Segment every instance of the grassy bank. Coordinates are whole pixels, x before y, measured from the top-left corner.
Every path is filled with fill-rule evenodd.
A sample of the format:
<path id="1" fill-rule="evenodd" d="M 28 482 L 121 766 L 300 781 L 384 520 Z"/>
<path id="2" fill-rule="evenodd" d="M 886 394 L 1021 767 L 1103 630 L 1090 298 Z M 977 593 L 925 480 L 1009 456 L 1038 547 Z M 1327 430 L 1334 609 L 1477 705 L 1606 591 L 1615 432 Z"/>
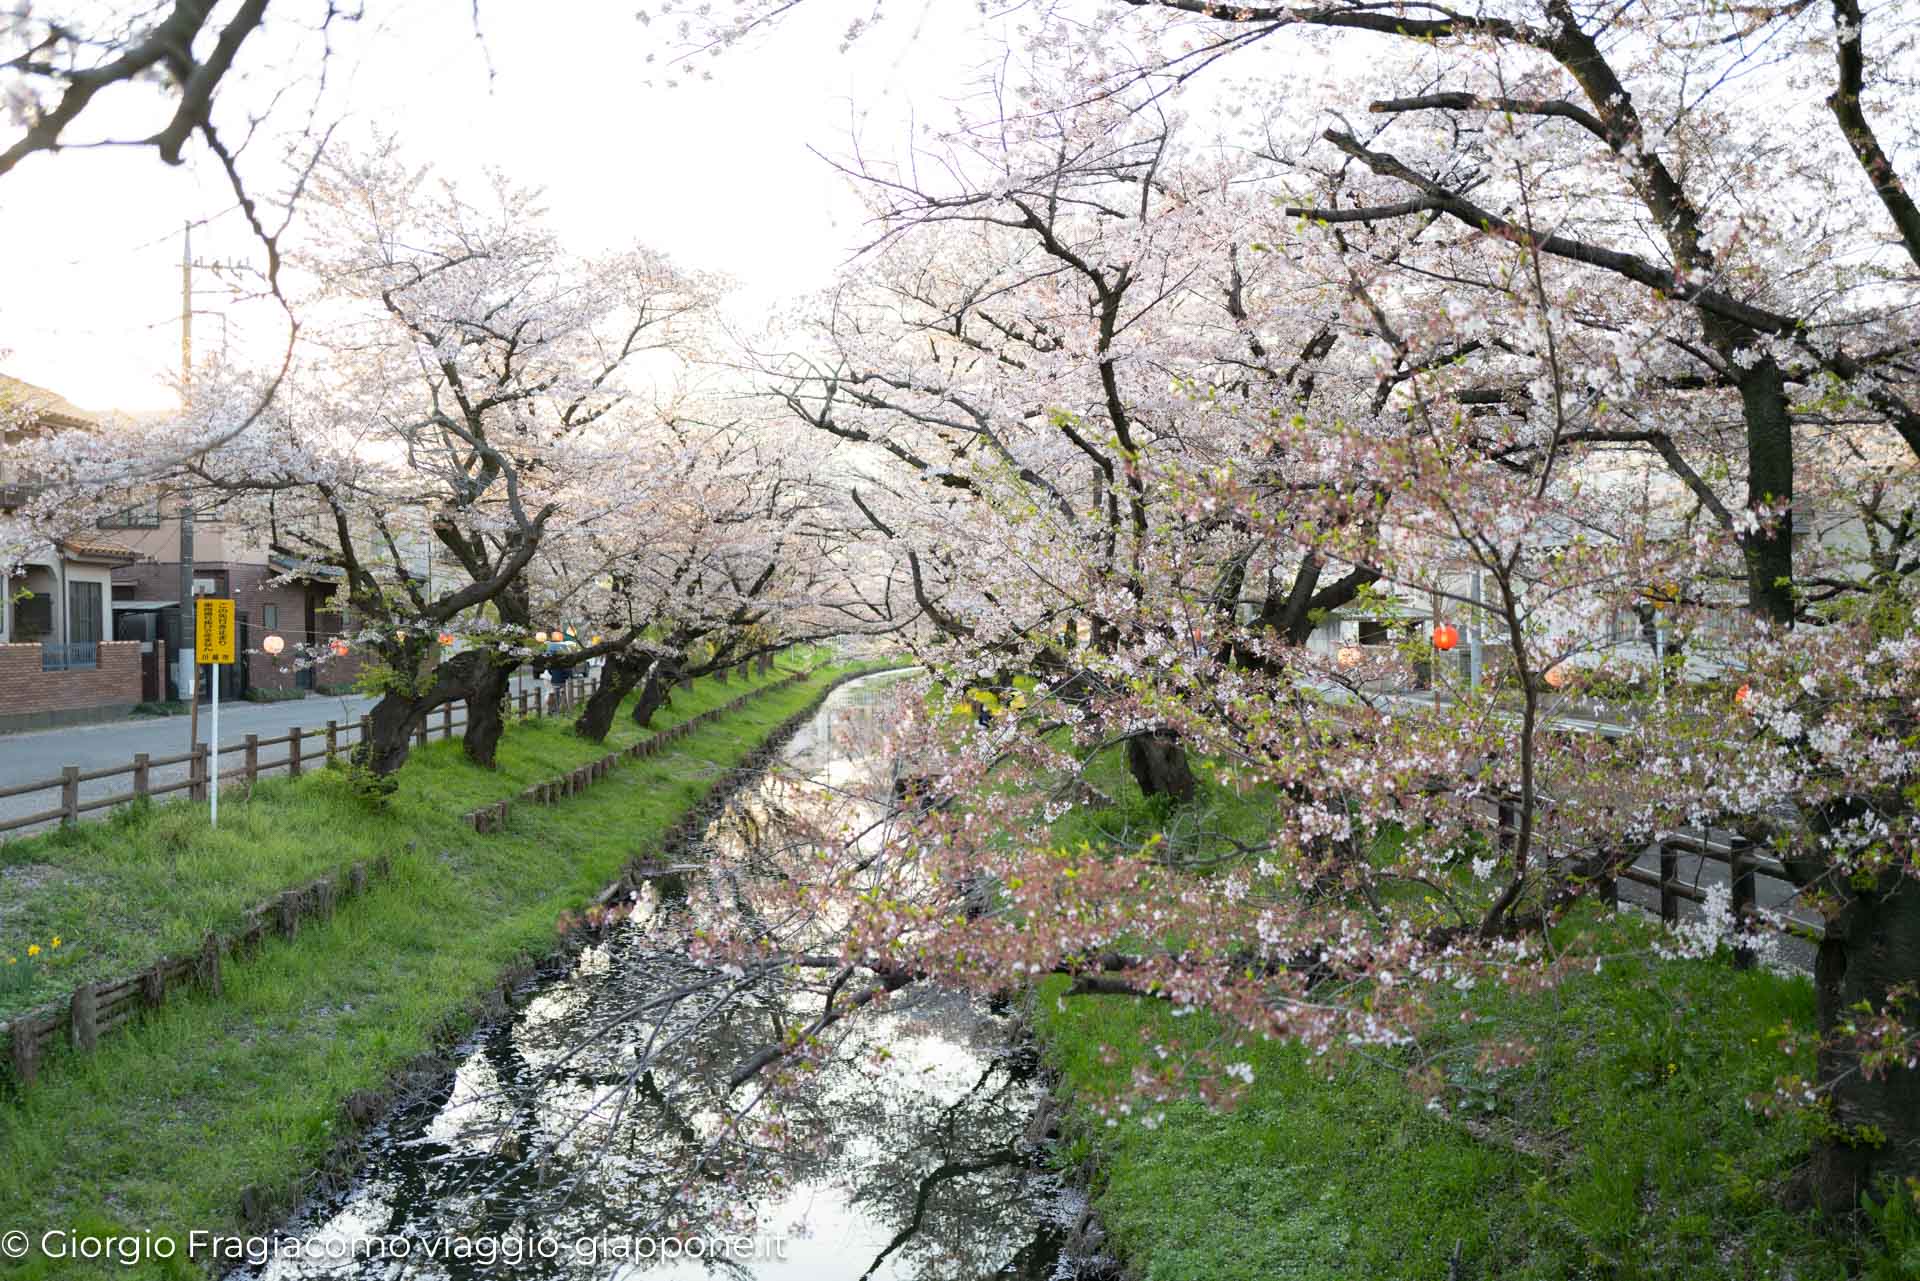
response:
<path id="1" fill-rule="evenodd" d="M 626 859 L 653 843 L 721 770 L 747 755 L 765 735 L 819 692 L 834 673 L 771 694 L 674 745 L 666 754 L 624 766 L 583 795 L 550 807 L 517 807 L 505 832 L 479 839 L 458 823 L 458 813 L 600 753 L 582 750 L 559 724 L 516 727 L 504 744 L 497 775 L 474 770 L 459 758 L 457 744 L 429 748 L 403 772 L 401 793 L 389 815 L 370 816 L 342 782 L 324 775 L 263 787 L 215 834 L 165 810 L 119 824 L 117 847 L 104 829 L 48 839 L 97 851 L 123 883 L 167 899 L 165 910 L 130 905 L 116 918 L 114 936 L 164 950 L 163 940 L 192 936 L 270 890 L 338 865 L 364 849 L 394 852 L 393 881 L 345 904 L 329 926 L 305 930 L 291 943 L 269 942 L 261 956 L 228 972 L 226 998 L 175 1002 L 89 1056 L 57 1056 L 24 1100 L 0 1104 L 0 1228 L 72 1229 L 80 1233 L 239 1231 L 243 1190 L 263 1189 L 270 1205 L 285 1206 L 334 1143 L 342 1101 L 354 1091 L 379 1088 L 390 1072 L 430 1048 L 506 964 L 552 949 L 556 920 L 611 879 Z M 40 1259 L 0 1272 L 0 1278 L 164 1277 L 198 1275 L 190 1265 L 151 1263 L 132 1268 Z M 688 715 L 742 693 L 740 682 L 677 694 L 674 715 Z M 141 848 L 166 859 L 176 882 L 139 868 Z M 242 883 L 228 892 L 202 883 L 232 875 Z M 76 846 L 60 844 L 39 857 L 75 855 Z M 65 856 L 58 866 L 92 869 L 88 860 Z"/>
<path id="2" fill-rule="evenodd" d="M 1621 960 L 1542 995 L 1477 992 L 1442 1010 L 1417 1049 L 1357 1057 L 1332 1075 L 1297 1050 L 1267 1043 L 1245 1054 L 1256 1074 L 1247 1099 L 1229 1113 L 1186 1102 L 1165 1108 L 1153 1127 L 1126 1116 L 1109 1125 L 1090 1104 L 1116 1096 L 1153 1040 L 1205 1041 L 1205 1020 L 1177 1017 L 1162 1003 L 1122 997 L 1062 997 L 1067 981 L 1051 980 L 1035 994 L 1036 1028 L 1066 1087 L 1075 1097 L 1068 1156 L 1095 1169 L 1095 1198 L 1118 1254 L 1145 1281 L 1497 1278 L 1920 1278 L 1920 1211 L 1898 1200 L 1863 1232 L 1820 1226 L 1784 1208 L 1784 1196 L 1812 1141 L 1809 1118 L 1769 1120 L 1746 1103 L 1797 1064 L 1778 1050 L 1781 1023 L 1809 1026 L 1814 1002 L 1806 979 L 1734 970 L 1724 961 Z M 1644 949 L 1648 927 L 1596 914 L 1568 926 L 1604 932 L 1620 951 Z M 1513 1039 L 1536 1047 L 1532 1061 L 1496 1071 L 1483 1065 L 1482 1048 Z M 1445 1086 L 1432 1107 L 1410 1087 L 1409 1068 L 1432 1064 Z M 1470 1000 L 1474 1023 L 1456 1017 Z"/>
<path id="3" fill-rule="evenodd" d="M 231 786 L 223 792 L 220 828 L 210 830 L 205 805 L 177 800 L 149 808 L 126 806 L 107 819 L 0 845 L 0 963 L 38 943 L 32 984 L 16 989 L 0 983 L 0 1018 L 66 994 L 80 980 L 109 980 L 145 967 L 162 956 L 190 953 L 208 930 L 230 930 L 250 906 L 302 881 L 338 871 L 345 863 L 448 840 L 448 817 L 503 798 L 803 667 L 806 656 L 795 656 L 765 678 L 699 681 L 656 715 L 652 729 L 642 731 L 622 714 L 604 745 L 588 744 L 570 733 L 571 716 L 514 722 L 501 740 L 497 771 L 476 770 L 466 762 L 456 741 L 438 740 L 416 751 L 398 777 L 398 791 L 385 811 L 374 812 L 351 795 L 343 772 L 312 767 L 303 779 L 263 778 L 248 800 Z M 57 952 L 47 947 L 55 936 L 63 941 Z"/>

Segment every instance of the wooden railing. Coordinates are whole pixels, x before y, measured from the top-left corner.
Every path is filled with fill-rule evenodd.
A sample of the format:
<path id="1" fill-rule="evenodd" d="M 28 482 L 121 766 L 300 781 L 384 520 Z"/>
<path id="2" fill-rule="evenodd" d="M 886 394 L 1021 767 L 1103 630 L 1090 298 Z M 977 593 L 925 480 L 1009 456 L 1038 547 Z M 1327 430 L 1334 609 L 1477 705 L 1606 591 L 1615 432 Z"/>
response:
<path id="1" fill-rule="evenodd" d="M 1783 864 L 1735 834 L 1718 835 L 1709 830 L 1663 832 L 1638 857 L 1657 857 L 1658 869 L 1639 866 L 1638 859 L 1620 868 L 1598 887 L 1604 900 L 1616 909 L 1621 905 L 1620 882 L 1629 882 L 1658 892 L 1658 917 L 1670 926 L 1681 921 L 1681 903 L 1705 905 L 1708 895 L 1696 877 L 1689 881 L 1678 873 L 1681 856 L 1696 856 L 1704 863 L 1717 863 L 1726 866 L 1731 914 L 1745 933 L 1763 927 L 1816 943 L 1824 932 L 1818 924 L 1791 919 L 1783 909 L 1759 910 L 1759 877 L 1767 877 L 1789 888 L 1784 897 L 1791 899 L 1795 883 Z M 1518 826 L 1519 805 L 1514 797 L 1495 802 L 1498 811 L 1497 830 L 1501 849 L 1511 849 Z M 1751 948 L 1738 944 L 1733 951 L 1736 968 L 1749 968 L 1756 962 Z"/>
<path id="2" fill-rule="evenodd" d="M 127 764 L 87 770 L 69 764 L 56 776 L 0 787 L 0 800 L 46 792 L 58 794 L 58 805 L 15 818 L 0 818 L 0 834 L 58 821 L 62 827 L 78 822 L 84 815 L 185 791 L 194 802 L 208 800 L 212 752 L 203 742 L 188 752 L 163 757 L 137 752 Z M 297 778 L 311 762 L 327 764 L 369 737 L 369 716 L 363 715 L 355 721 L 328 720 L 324 727 L 307 729 L 295 725 L 279 736 L 263 737 L 252 733 L 220 747 L 222 762 L 234 757 L 241 763 L 219 771 L 220 783 L 238 781 L 251 788 L 263 773 L 282 770 Z M 582 695 L 574 687 L 584 682 L 568 681 L 549 693 L 525 687 L 509 698 L 522 718 L 561 714 L 574 709 Z M 457 700 L 426 716 L 416 732 L 415 742 L 423 746 L 435 737 L 450 739 L 467 724 L 465 700 Z M 130 775 L 130 790 L 82 800 L 80 785 Z M 190 767 L 184 780 L 156 784 L 152 772 L 184 764 Z M 264 757 L 262 752 L 282 748 L 285 754 Z"/>

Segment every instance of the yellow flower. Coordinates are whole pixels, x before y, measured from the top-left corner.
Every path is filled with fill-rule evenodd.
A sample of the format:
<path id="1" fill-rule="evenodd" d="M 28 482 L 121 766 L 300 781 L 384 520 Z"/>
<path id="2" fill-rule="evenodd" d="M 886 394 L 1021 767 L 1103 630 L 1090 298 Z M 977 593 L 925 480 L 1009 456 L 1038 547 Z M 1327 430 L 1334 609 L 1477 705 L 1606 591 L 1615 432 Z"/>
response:
<path id="1" fill-rule="evenodd" d="M 62 939 L 58 936 L 54 936 L 51 941 L 50 947 L 57 950 L 61 945 Z"/>
<path id="2" fill-rule="evenodd" d="M 13 965 L 17 963 L 17 957 L 13 956 L 8 956 L 6 962 L 9 965 Z"/>
<path id="3" fill-rule="evenodd" d="M 31 944 L 27 950 L 27 956 L 32 957 L 38 955 L 42 949 L 36 944 Z"/>

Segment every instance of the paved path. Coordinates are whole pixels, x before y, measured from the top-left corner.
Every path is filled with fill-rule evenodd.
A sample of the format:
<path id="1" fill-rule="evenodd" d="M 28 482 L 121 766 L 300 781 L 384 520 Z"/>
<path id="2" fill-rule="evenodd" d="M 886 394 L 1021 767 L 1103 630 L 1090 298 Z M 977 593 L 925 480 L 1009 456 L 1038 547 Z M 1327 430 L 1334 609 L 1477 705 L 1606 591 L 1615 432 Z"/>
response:
<path id="1" fill-rule="evenodd" d="M 144 752 L 157 759 L 188 752 L 188 715 L 136 718 L 99 724 L 0 735 L 0 788 L 58 777 L 63 767 L 73 765 L 85 771 L 128 765 L 136 753 Z M 307 699 L 276 703 L 222 703 L 220 721 L 223 771 L 241 763 L 237 750 L 248 732 L 267 738 L 281 736 L 297 725 L 304 731 L 323 731 L 329 718 L 350 725 L 377 700 L 361 695 L 330 696 L 310 695 Z M 56 809 L 61 801 L 57 783 L 52 789 L 0 799 L 0 821 Z M 130 773 L 80 784 L 81 802 L 132 791 Z M 152 769 L 151 784 L 156 787 L 186 780 L 189 767 L 184 763 Z M 51 822 L 0 834 L 1 842 L 55 825 Z M 210 730 L 208 709 L 202 706 L 199 727 L 201 741 L 206 741 Z M 263 749 L 262 757 L 284 757 L 286 747 Z M 85 817 L 100 818 L 110 811 L 98 810 Z M 516 678 L 515 697 L 524 682 Z"/>

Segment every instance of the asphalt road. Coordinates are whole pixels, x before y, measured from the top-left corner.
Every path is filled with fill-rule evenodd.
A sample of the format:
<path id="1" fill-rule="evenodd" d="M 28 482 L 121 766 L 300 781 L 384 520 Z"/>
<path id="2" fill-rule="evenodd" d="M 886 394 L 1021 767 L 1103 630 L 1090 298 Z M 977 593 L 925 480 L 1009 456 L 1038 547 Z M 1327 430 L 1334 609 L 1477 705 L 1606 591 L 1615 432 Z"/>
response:
<path id="1" fill-rule="evenodd" d="M 189 749 L 187 715 L 136 718 L 106 723 L 0 735 L 0 788 L 59 777 L 64 766 L 78 766 L 83 772 L 129 764 L 136 753 L 144 752 L 155 758 L 182 754 Z M 264 738 L 280 736 L 296 725 L 304 731 L 322 731 L 330 718 L 345 725 L 356 721 L 376 700 L 363 696 L 311 696 L 302 700 L 277 703 L 223 702 L 220 715 L 221 770 L 240 764 L 239 746 L 248 732 Z M 0 822 L 58 808 L 62 799 L 57 782 L 51 789 L 0 799 Z M 131 773 L 80 783 L 81 803 L 132 791 Z M 152 769 L 151 785 L 157 787 L 187 779 L 187 763 Z M 2 842 L 56 825 L 51 821 L 0 834 Z M 206 741 L 210 731 L 209 708 L 201 707 L 200 741 Z M 262 749 L 263 758 L 284 757 L 286 746 Z M 109 810 L 96 810 L 82 818 L 102 818 Z M 515 680 L 516 697 L 522 682 Z"/>

